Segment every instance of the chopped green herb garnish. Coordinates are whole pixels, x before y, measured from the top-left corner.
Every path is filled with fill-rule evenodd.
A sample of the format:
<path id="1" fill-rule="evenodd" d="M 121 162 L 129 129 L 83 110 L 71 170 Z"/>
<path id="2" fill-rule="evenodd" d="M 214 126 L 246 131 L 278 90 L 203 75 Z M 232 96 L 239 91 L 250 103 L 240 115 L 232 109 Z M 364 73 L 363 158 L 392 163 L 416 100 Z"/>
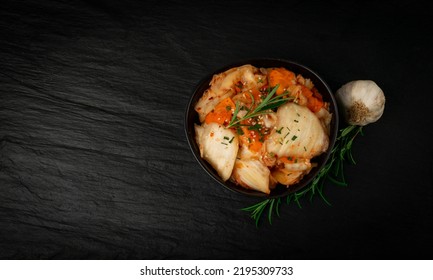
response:
<path id="1" fill-rule="evenodd" d="M 238 135 L 243 135 L 244 133 L 242 129 L 240 128 L 242 127 L 237 127 L 236 130 Z"/>
<path id="2" fill-rule="evenodd" d="M 254 124 L 256 125 L 249 126 L 248 129 L 251 130 L 259 131 L 262 127 L 260 124 Z"/>
<path id="3" fill-rule="evenodd" d="M 232 137 L 229 142 L 229 144 L 230 142 L 231 144 L 234 139 L 234 137 Z"/>
<path id="4" fill-rule="evenodd" d="M 221 142 L 221 144 L 228 145 L 227 143 Z"/>
<path id="5" fill-rule="evenodd" d="M 294 120 L 294 122 L 299 123 L 299 121 L 298 120 Z"/>
<path id="6" fill-rule="evenodd" d="M 297 136 L 295 135 L 290 139 L 293 141 L 297 139 Z"/>
<path id="7" fill-rule="evenodd" d="M 226 106 L 226 110 L 229 111 L 231 110 L 231 106 Z"/>
<path id="8" fill-rule="evenodd" d="M 303 149 L 304 147 L 304 151 L 307 151 L 306 147 L 304 145 Z"/>
<path id="9" fill-rule="evenodd" d="M 282 131 L 284 127 L 282 127 L 278 130 L 275 131 L 280 134 L 281 134 Z"/>
<path id="10" fill-rule="evenodd" d="M 229 137 L 225 136 L 224 135 L 223 139 L 227 140 L 231 139 Z"/>
<path id="11" fill-rule="evenodd" d="M 290 133 L 291 132 L 286 132 L 288 133 L 284 136 L 284 140 Z"/>
<path id="12" fill-rule="evenodd" d="M 297 116 L 300 116 L 299 112 L 298 114 L 297 112 Z"/>

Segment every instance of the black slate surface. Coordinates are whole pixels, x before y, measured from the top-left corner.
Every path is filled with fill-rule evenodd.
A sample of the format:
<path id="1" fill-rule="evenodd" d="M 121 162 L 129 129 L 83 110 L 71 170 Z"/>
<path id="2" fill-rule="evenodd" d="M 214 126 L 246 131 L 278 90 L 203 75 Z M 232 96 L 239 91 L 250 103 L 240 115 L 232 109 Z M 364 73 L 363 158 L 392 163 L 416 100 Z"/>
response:
<path id="1" fill-rule="evenodd" d="M 308 1 L 263 2 L 259 3 L 210 1 L 206 3 L 146 1 L 9 1 L 2 3 L 0 14 L 0 259 L 222 259 L 408 259 L 431 258 L 433 226 L 432 110 L 431 79 L 433 67 L 431 49 L 432 5 L 428 2 L 407 2 L 388 4 L 364 1 L 357 3 L 326 1 L 319 3 Z M 293 205 L 281 206 L 281 218 L 275 218 L 272 226 L 265 222 L 258 228 L 241 208 L 260 201 L 233 193 L 219 186 L 201 170 L 188 148 L 183 129 L 184 110 L 196 84 L 205 75 L 226 64 L 253 57 L 269 57 L 289 59 L 305 64 L 320 74 L 334 91 L 349 80 L 372 79 L 381 86 L 387 97 L 385 113 L 380 122 L 365 127 L 365 136 L 356 140 L 353 153 L 359 164 L 345 168 L 349 187 L 327 185 L 324 193 L 333 206 L 328 208 L 320 199 L 304 201 L 302 210 Z"/>

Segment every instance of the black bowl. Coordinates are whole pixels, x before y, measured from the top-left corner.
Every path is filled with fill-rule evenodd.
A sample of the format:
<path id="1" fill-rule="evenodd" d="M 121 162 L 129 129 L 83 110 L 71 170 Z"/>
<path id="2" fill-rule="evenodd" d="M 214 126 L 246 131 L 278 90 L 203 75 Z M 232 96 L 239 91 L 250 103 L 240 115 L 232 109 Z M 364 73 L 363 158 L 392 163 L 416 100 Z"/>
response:
<path id="1" fill-rule="evenodd" d="M 239 62 L 225 66 L 208 75 L 200 81 L 195 89 L 186 109 L 185 118 L 185 131 L 189 145 L 195 158 L 204 170 L 215 180 L 223 186 L 231 190 L 248 196 L 273 198 L 282 197 L 300 190 L 309 184 L 325 164 L 335 143 L 338 130 L 338 113 L 337 104 L 330 88 L 321 77 L 309 68 L 298 63 L 286 60 L 278 59 L 262 58 L 264 59 L 252 59 Z M 213 75 L 223 72 L 231 68 L 241 66 L 246 64 L 250 64 L 256 67 L 262 67 L 266 68 L 277 67 L 283 67 L 297 74 L 301 74 L 305 78 L 311 79 L 315 86 L 323 96 L 323 100 L 330 103 L 330 111 L 333 116 L 331 123 L 330 140 L 329 147 L 326 153 L 314 158 L 312 162 L 317 163 L 317 167 L 313 168 L 309 174 L 305 175 L 301 181 L 296 184 L 292 185 L 288 188 L 282 185 L 278 185 L 273 189 L 269 195 L 256 191 L 243 188 L 230 181 L 224 182 L 210 164 L 200 157 L 200 153 L 199 148 L 195 140 L 195 135 L 194 124 L 200 124 L 197 112 L 194 109 L 195 105 L 208 87 Z"/>

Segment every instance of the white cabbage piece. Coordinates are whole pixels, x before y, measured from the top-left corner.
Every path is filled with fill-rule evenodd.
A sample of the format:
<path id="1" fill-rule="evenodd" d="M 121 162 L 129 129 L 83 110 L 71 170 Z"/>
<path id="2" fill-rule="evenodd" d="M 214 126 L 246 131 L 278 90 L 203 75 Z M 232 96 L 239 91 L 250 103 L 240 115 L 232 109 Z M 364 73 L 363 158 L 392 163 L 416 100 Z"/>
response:
<path id="1" fill-rule="evenodd" d="M 265 141 L 266 149 L 269 153 L 273 153 L 281 157 L 305 158 L 310 159 L 326 151 L 329 144 L 329 140 L 324 128 L 317 116 L 306 107 L 290 102 L 282 106 L 277 111 L 277 122 L 275 127 L 269 138 Z"/>
<path id="2" fill-rule="evenodd" d="M 260 154 L 260 153 L 251 150 L 245 145 L 241 145 L 239 149 L 238 155 L 237 158 L 240 159 L 252 159 L 259 160 Z"/>
<path id="3" fill-rule="evenodd" d="M 279 183 L 286 186 L 295 184 L 296 183 L 301 179 L 304 173 L 305 172 L 299 171 L 289 171 L 285 169 L 277 169 L 272 172 L 272 177 Z"/>
<path id="4" fill-rule="evenodd" d="M 201 126 L 195 124 L 196 142 L 198 143 L 201 157 L 211 164 L 211 165 L 217 172 L 222 179 L 224 181 L 228 180 L 231 175 L 239 148 L 239 143 L 238 136 L 233 131 L 215 123 L 211 123 L 209 124 L 204 124 Z"/>
<path id="5" fill-rule="evenodd" d="M 284 163 L 283 168 L 277 169 L 272 172 L 272 177 L 278 182 L 284 185 L 291 185 L 296 183 L 301 180 L 304 175 L 309 173 L 312 167 L 310 160 L 306 159 L 297 159 L 296 162 L 288 163 Z"/>
<path id="6" fill-rule="evenodd" d="M 243 85 L 243 90 L 250 89 L 258 85 L 254 74 L 258 72 L 257 68 L 251 65 L 244 65 L 240 67 L 235 67 L 228 70 L 220 74 L 214 75 L 209 85 L 211 86 L 206 90 L 203 95 L 196 104 L 195 109 L 199 116 L 200 122 L 203 122 L 206 116 L 219 102 L 228 97 L 232 97 L 235 93 L 233 89 L 237 82 L 241 82 Z"/>
<path id="7" fill-rule="evenodd" d="M 308 159 L 296 159 L 296 161 L 292 163 L 284 163 L 284 169 L 285 169 L 289 171 L 305 171 L 311 169 L 312 166 L 310 160 Z"/>
<path id="8" fill-rule="evenodd" d="M 263 115 L 259 117 L 259 118 L 263 120 L 263 125 L 264 123 L 265 127 L 272 128 L 274 127 L 277 121 L 277 115 L 274 113 L 270 113 Z"/>
<path id="9" fill-rule="evenodd" d="M 309 79 L 305 79 L 302 75 L 298 74 L 297 77 L 297 81 L 298 83 L 303 85 L 307 87 L 307 88 L 311 90 L 314 86 L 313 82 Z"/>
<path id="10" fill-rule="evenodd" d="M 270 193 L 270 170 L 260 161 L 256 159 L 237 159 L 235 165 L 233 172 L 232 178 L 239 184 L 249 189 L 252 189 L 268 194 Z"/>
<path id="11" fill-rule="evenodd" d="M 332 119 L 332 115 L 329 111 L 322 107 L 319 111 L 315 113 L 321 122 L 327 134 L 330 135 L 330 124 Z"/>

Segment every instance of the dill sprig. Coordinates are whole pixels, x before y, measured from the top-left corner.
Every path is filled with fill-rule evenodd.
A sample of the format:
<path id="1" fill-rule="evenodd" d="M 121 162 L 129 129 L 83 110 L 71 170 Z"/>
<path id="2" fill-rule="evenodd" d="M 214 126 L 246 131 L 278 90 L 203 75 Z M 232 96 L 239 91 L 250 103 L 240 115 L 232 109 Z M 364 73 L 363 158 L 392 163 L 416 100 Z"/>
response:
<path id="1" fill-rule="evenodd" d="M 236 105 L 233 116 L 230 122 L 227 126 L 229 128 L 233 127 L 240 126 L 242 121 L 255 117 L 266 114 L 270 113 L 270 110 L 274 109 L 279 107 L 288 101 L 293 100 L 293 97 L 286 97 L 290 94 L 287 90 L 280 95 L 274 96 L 280 84 L 277 84 L 267 95 L 263 101 L 259 103 L 254 107 L 255 103 L 255 99 L 251 93 L 249 93 L 252 103 L 246 114 L 240 118 L 237 116 L 240 110 L 241 110 L 241 106 L 239 102 L 236 102 L 235 106 Z"/>
<path id="2" fill-rule="evenodd" d="M 349 161 L 352 164 L 356 164 L 352 154 L 352 148 L 353 142 L 357 135 L 359 134 L 363 135 L 361 126 L 351 125 L 341 130 L 340 130 L 334 146 L 326 163 L 309 185 L 302 190 L 288 195 L 285 199 L 287 205 L 293 202 L 297 204 L 299 208 L 303 208 L 300 202 L 301 197 L 309 196 L 310 203 L 315 195 L 319 195 L 327 205 L 331 205 L 323 194 L 324 183 L 328 180 L 337 185 L 342 186 L 347 186 L 347 185 L 344 175 L 344 168 L 343 168 L 345 161 Z M 272 218 L 274 210 L 279 218 L 279 207 L 283 198 L 269 198 L 254 205 L 241 209 L 244 211 L 251 212 L 251 218 L 254 219 L 257 227 L 264 211 L 268 208 L 267 215 L 269 223 L 272 224 Z"/>

